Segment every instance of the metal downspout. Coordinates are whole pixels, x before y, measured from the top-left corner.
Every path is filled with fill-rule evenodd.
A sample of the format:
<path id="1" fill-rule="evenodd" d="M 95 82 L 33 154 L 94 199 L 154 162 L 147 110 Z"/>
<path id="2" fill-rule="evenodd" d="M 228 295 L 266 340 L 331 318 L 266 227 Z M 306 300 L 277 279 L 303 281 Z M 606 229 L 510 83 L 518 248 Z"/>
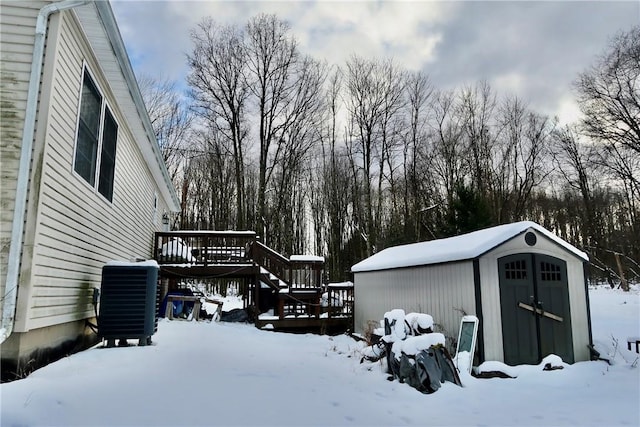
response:
<path id="1" fill-rule="evenodd" d="M 66 0 L 46 5 L 40 9 L 36 22 L 34 46 L 27 97 L 23 135 L 21 145 L 21 154 L 17 178 L 17 184 L 10 246 L 7 263 L 7 273 L 3 300 L 2 323 L 0 327 L 0 345 L 12 334 L 14 325 L 20 265 L 20 258 L 22 250 L 27 196 L 37 109 L 41 79 L 42 63 L 44 55 L 44 48 L 48 19 L 51 14 L 87 4 L 89 0 Z"/>

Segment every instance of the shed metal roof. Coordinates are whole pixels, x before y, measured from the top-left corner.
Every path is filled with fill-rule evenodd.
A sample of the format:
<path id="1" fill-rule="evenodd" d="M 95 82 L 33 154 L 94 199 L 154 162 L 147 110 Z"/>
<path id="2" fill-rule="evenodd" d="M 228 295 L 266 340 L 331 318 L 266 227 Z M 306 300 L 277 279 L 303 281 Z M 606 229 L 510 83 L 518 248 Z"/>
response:
<path id="1" fill-rule="evenodd" d="M 361 272 L 427 265 L 448 262 L 469 260 L 477 258 L 505 242 L 529 230 L 534 230 L 558 244 L 569 252 L 588 262 L 588 255 L 536 223 L 529 221 L 523 221 L 489 228 L 454 237 L 387 248 L 352 266 L 351 272 Z"/>

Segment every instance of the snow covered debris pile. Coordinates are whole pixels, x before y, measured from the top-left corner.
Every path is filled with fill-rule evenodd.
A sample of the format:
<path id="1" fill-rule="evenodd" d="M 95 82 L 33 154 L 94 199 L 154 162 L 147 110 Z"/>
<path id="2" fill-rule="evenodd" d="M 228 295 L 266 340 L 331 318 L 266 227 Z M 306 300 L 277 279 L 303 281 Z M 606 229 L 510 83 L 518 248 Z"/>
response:
<path id="1" fill-rule="evenodd" d="M 405 316 L 404 322 L 408 327 L 410 331 L 411 335 L 417 335 L 424 334 L 432 332 L 433 324 L 434 322 L 432 316 L 428 314 L 418 313 L 410 313 Z"/>
<path id="2" fill-rule="evenodd" d="M 442 383 L 449 381 L 461 386 L 460 378 L 448 352 L 445 347 L 445 338 L 442 333 L 432 333 L 433 321 L 431 315 L 419 313 L 412 313 L 405 315 L 404 310 L 396 309 L 386 313 L 384 317 L 384 334 L 378 343 L 362 350 L 363 360 L 374 361 L 387 357 L 388 372 L 401 382 L 406 383 L 424 393 L 432 393 L 439 389 Z"/>
<path id="3" fill-rule="evenodd" d="M 531 375 L 543 371 L 558 370 L 572 366 L 562 361 L 562 360 L 558 355 L 550 354 L 544 358 L 538 365 L 526 365 L 510 366 L 498 361 L 487 361 L 478 366 L 475 375 L 479 378 L 491 378 L 495 377 L 508 378 L 517 378 L 523 375 Z"/>
<path id="4" fill-rule="evenodd" d="M 422 351 L 434 346 L 445 346 L 445 338 L 443 334 L 439 333 L 429 333 L 429 334 L 418 336 L 409 336 L 404 340 L 395 342 L 392 346 L 392 350 L 396 355 L 401 354 L 405 354 L 411 356 L 415 356 Z"/>
<path id="5" fill-rule="evenodd" d="M 391 344 L 397 341 L 404 340 L 406 337 L 406 332 L 404 320 L 405 316 L 404 310 L 400 309 L 395 309 L 385 313 L 384 319 L 385 335 L 382 339 L 386 344 Z"/>

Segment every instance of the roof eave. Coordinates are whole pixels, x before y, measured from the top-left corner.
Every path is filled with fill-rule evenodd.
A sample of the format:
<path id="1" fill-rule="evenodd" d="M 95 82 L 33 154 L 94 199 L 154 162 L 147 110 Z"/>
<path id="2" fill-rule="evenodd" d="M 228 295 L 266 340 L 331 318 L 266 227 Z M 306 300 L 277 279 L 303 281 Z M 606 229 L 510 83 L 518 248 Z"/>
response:
<path id="1" fill-rule="evenodd" d="M 165 186 L 159 185 L 161 192 L 168 204 L 171 211 L 178 212 L 180 204 L 179 200 L 168 172 L 149 117 L 132 67 L 111 7 L 109 1 L 98 1 L 94 4 L 104 27 L 123 75 L 144 130 L 145 138 L 136 138 L 136 142 L 140 149 L 158 185 L 163 182 Z"/>

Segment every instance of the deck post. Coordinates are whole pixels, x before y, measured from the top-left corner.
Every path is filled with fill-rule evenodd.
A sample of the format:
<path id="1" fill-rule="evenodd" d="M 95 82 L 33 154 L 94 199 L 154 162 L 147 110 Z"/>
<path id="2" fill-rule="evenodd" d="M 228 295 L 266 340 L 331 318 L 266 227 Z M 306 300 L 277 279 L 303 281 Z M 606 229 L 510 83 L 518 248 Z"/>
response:
<path id="1" fill-rule="evenodd" d="M 259 297 L 261 284 L 260 283 L 259 276 L 259 272 L 260 270 L 258 266 L 257 273 L 253 275 L 251 279 L 253 283 L 254 287 L 254 295 L 253 306 L 256 307 L 256 310 L 259 316 Z"/>

